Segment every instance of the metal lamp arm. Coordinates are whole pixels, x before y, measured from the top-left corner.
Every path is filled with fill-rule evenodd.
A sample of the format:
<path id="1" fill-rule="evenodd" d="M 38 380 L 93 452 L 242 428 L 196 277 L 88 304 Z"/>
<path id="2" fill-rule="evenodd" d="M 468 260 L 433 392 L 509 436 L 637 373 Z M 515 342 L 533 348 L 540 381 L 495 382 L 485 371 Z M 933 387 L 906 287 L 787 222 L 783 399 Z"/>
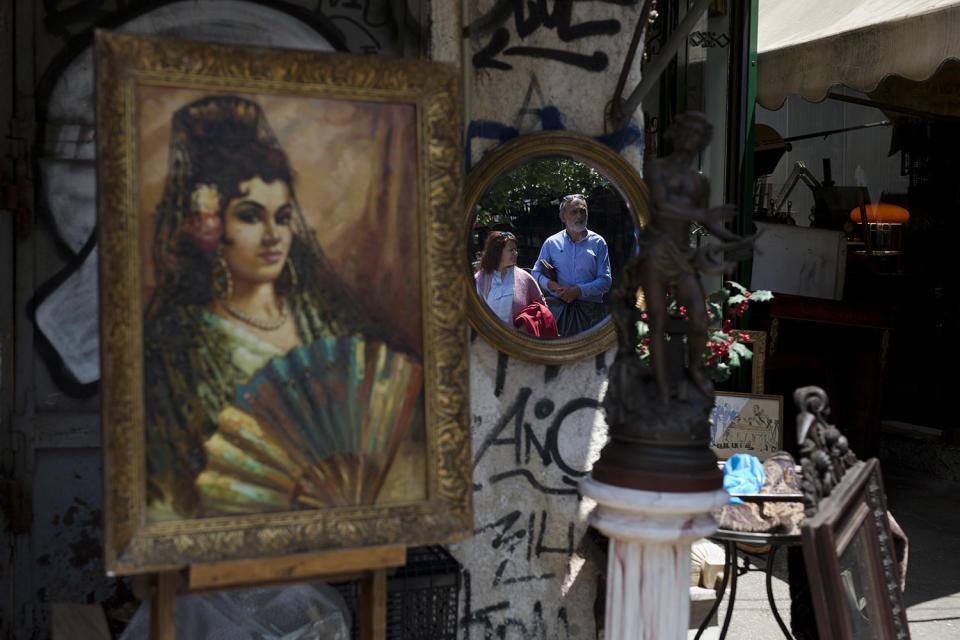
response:
<path id="1" fill-rule="evenodd" d="M 822 186 L 816 178 L 806 167 L 803 161 L 797 161 L 794 165 L 793 170 L 784 185 L 773 204 L 772 213 L 775 216 L 779 216 L 782 207 L 786 200 L 801 179 L 813 192 Z"/>

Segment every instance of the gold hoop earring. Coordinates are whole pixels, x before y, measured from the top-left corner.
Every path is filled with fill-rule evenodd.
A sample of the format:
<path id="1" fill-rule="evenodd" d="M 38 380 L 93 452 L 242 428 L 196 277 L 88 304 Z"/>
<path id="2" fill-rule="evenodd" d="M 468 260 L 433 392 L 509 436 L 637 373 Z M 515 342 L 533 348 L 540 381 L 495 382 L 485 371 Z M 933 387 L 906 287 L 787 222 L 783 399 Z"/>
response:
<path id="1" fill-rule="evenodd" d="M 216 256 L 213 262 L 211 272 L 211 288 L 214 298 L 222 300 L 226 300 L 232 297 L 233 289 L 232 278 L 228 264 L 222 254 L 222 245 L 219 245 L 217 251 Z"/>
<path id="2" fill-rule="evenodd" d="M 286 261 L 286 266 L 288 270 L 289 286 L 289 291 L 293 292 L 296 288 L 298 282 L 297 275 L 292 259 L 289 256 Z"/>

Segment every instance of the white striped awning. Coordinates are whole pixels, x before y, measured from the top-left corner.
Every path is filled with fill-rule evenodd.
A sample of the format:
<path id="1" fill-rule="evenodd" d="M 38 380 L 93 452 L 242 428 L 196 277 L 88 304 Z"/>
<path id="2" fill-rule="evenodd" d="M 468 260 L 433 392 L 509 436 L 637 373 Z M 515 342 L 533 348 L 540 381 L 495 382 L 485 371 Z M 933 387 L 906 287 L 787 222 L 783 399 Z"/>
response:
<path id="1" fill-rule="evenodd" d="M 960 0 L 760 0 L 758 24 L 757 102 L 768 109 L 778 109 L 790 94 L 797 94 L 810 101 L 822 101 L 832 86 L 840 84 L 865 93 L 874 89 L 883 78 L 894 75 L 917 81 L 928 79 L 946 59 L 960 59 Z"/>

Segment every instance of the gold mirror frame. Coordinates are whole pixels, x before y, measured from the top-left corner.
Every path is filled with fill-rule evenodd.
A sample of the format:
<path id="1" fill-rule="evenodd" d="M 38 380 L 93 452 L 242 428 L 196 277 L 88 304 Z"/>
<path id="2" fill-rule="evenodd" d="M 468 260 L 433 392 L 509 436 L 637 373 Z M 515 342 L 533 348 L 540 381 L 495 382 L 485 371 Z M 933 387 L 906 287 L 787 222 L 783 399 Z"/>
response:
<path id="1" fill-rule="evenodd" d="M 485 155 L 467 177 L 464 195 L 464 224 L 466 247 L 469 243 L 476 206 L 497 178 L 519 165 L 543 156 L 563 156 L 591 166 L 609 180 L 624 199 L 637 228 L 641 228 L 648 220 L 648 191 L 637 171 L 623 158 L 609 147 L 585 135 L 563 131 L 545 131 L 515 138 Z M 547 365 L 556 365 L 591 357 L 616 345 L 615 327 L 609 316 L 600 324 L 575 336 L 553 339 L 537 339 L 516 331 L 497 318 L 476 293 L 472 269 L 467 262 L 467 315 L 471 326 L 495 348 L 512 357 Z"/>

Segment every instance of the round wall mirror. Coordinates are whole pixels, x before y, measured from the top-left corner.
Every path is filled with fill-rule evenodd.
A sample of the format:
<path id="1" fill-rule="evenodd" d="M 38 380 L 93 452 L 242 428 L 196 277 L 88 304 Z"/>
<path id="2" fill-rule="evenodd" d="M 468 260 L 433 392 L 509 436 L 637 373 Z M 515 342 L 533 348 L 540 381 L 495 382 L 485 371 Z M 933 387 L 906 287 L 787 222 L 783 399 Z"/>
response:
<path id="1" fill-rule="evenodd" d="M 545 364 L 559 364 L 591 356 L 615 346 L 616 334 L 606 306 L 625 262 L 636 252 L 636 232 L 647 218 L 647 190 L 636 170 L 612 149 L 587 136 L 563 131 L 547 131 L 513 139 L 485 156 L 468 176 L 465 193 L 466 261 L 469 269 L 468 316 L 472 326 L 496 348 L 514 357 Z"/>

